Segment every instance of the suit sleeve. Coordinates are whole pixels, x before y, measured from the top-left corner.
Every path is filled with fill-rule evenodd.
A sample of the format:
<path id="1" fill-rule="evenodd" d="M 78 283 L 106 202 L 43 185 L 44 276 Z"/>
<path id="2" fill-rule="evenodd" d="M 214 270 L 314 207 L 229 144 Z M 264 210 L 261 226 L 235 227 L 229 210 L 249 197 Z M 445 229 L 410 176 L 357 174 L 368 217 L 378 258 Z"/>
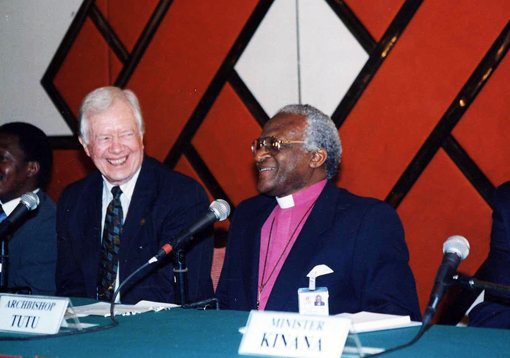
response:
<path id="1" fill-rule="evenodd" d="M 487 276 L 486 279 L 491 282 L 507 285 L 510 285 L 510 239 L 509 235 L 510 215 L 510 182 L 501 187 L 496 191 L 494 200 L 495 208 L 492 217 L 493 220 L 491 233 L 490 250 L 488 258 Z M 494 296 L 504 298 L 510 301 L 510 295 L 501 294 L 497 292 L 489 291 L 488 294 Z"/>
<path id="2" fill-rule="evenodd" d="M 58 296 L 77 297 L 85 297 L 85 291 L 80 289 L 83 285 L 80 279 L 82 275 L 73 259 L 72 240 L 71 232 L 68 221 L 69 217 L 68 208 L 70 200 L 69 190 L 66 188 L 61 196 L 57 206 L 57 216 L 56 220 L 57 232 L 57 256 L 56 279 L 56 293 Z"/>
<path id="3" fill-rule="evenodd" d="M 38 295 L 55 295 L 55 272 L 57 256 L 57 241 L 55 225 L 56 209 L 54 203 L 44 193 L 39 194 L 41 199 L 41 203 L 34 216 L 24 223 L 15 233 L 9 242 L 9 253 L 10 257 L 9 264 L 9 286 L 13 287 L 28 286 L 32 289 L 32 293 Z"/>
<path id="4" fill-rule="evenodd" d="M 485 280 L 491 282 L 506 285 L 510 285 L 510 239 L 509 235 L 510 225 L 510 182 L 506 182 L 495 191 L 494 206 L 490 245 L 490 250 L 486 265 L 486 275 Z M 495 291 L 485 290 L 484 301 L 472 309 L 469 315 L 470 319 L 470 326 L 474 326 L 496 328 L 510 328 L 510 294 Z"/>
<path id="5" fill-rule="evenodd" d="M 212 229 L 196 235 L 193 244 L 186 253 L 186 265 L 188 269 L 187 277 L 188 291 L 188 302 L 195 302 L 213 297 L 214 294 L 211 277 L 211 271 L 214 243 Z M 162 233 L 162 244 L 170 242 L 173 237 L 182 230 L 187 228 L 207 211 L 209 205 L 208 198 L 203 187 L 194 181 L 190 184 L 180 188 L 180 194 L 172 201 L 175 205 L 173 210 L 169 214 L 163 224 Z"/>
<path id="6" fill-rule="evenodd" d="M 357 236 L 356 245 L 354 252 L 354 284 L 361 297 L 361 305 L 363 310 L 390 314 L 405 315 L 410 315 L 412 320 L 420 320 L 421 318 L 415 284 L 414 277 L 408 264 L 409 256 L 404 237 L 404 230 L 397 214 L 387 203 L 377 202 L 368 209 L 363 217 Z"/>
<path id="7" fill-rule="evenodd" d="M 246 265 L 246 261 L 243 258 L 241 247 L 246 247 L 246 242 L 243 240 L 252 240 L 252 237 L 246 237 L 246 228 L 247 220 L 253 219 L 253 216 L 244 209 L 248 207 L 244 203 L 240 203 L 237 207 L 232 217 L 230 225 L 229 232 L 223 265 L 219 281 L 216 290 L 216 295 L 221 309 L 230 310 L 242 310 L 246 311 L 254 308 L 251 303 L 255 303 L 255 297 L 253 297 L 253 302 L 247 302 L 247 298 L 245 294 L 248 283 L 243 280 L 243 264 Z M 258 257 L 258 252 L 253 254 Z"/>
<path id="8" fill-rule="evenodd" d="M 235 249 L 233 246 L 237 242 L 231 238 L 236 237 L 237 233 L 236 228 L 236 213 L 234 215 L 231 221 L 225 254 L 223 265 L 218 283 L 216 290 L 216 297 L 219 303 L 220 309 L 224 309 L 226 310 L 231 309 L 229 302 L 229 282 L 234 278 L 231 278 L 230 273 L 231 268 L 230 265 L 230 257 Z M 238 206 L 235 213 L 239 212 L 239 208 Z"/>
<path id="9" fill-rule="evenodd" d="M 33 294 L 40 295 L 51 295 L 55 294 L 55 271 L 57 256 L 57 241 L 55 225 L 55 212 L 53 208 L 53 213 L 44 213 L 42 220 L 38 220 L 37 235 L 31 240 L 30 247 L 30 256 L 32 259 L 22 270 L 22 275 L 26 280 L 27 283 L 32 289 Z"/>
<path id="10" fill-rule="evenodd" d="M 226 310 L 230 309 L 229 305 L 228 292 L 229 268 L 230 264 L 228 242 L 226 247 L 225 257 L 220 277 L 216 291 L 216 297 L 219 303 L 220 309 L 226 309 Z"/>

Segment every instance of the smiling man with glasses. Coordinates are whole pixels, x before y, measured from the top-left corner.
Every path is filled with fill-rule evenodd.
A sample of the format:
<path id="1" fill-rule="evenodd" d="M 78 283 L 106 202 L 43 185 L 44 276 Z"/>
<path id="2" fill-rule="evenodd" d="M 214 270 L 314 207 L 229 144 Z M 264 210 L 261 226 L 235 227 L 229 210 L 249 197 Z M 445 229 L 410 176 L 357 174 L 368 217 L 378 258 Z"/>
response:
<path id="1" fill-rule="evenodd" d="M 359 197 L 335 186 L 330 180 L 337 172 L 342 150 L 338 132 L 332 120 L 322 112 L 309 105 L 290 105 L 283 108 L 267 122 L 259 138 L 254 140 L 251 147 L 258 173 L 257 189 L 261 195 L 247 200 L 239 205 L 232 220 L 225 260 L 217 291 L 221 307 L 225 309 L 252 310 L 298 311 L 298 289 L 308 287 L 308 274 L 316 265 L 325 264 L 335 272 L 317 279 L 317 286 L 327 287 L 329 297 L 329 313 L 368 311 L 406 315 L 416 320 L 420 316 L 414 278 L 408 264 L 408 252 L 401 223 L 395 211 L 387 204 L 375 199 Z"/>

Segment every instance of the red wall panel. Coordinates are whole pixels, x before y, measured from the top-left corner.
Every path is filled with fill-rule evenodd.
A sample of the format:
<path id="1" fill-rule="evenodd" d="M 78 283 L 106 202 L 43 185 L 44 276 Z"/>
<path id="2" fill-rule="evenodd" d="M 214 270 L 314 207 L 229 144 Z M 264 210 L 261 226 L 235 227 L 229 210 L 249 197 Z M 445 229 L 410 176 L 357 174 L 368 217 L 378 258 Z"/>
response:
<path id="1" fill-rule="evenodd" d="M 508 21 L 509 2 L 500 6 L 487 7 L 485 2 L 469 2 L 470 6 L 458 6 L 456 2 L 425 1 L 364 93 L 340 130 L 340 134 L 345 149 L 340 184 L 360 194 L 384 199 L 467 80 Z M 503 6 L 508 11 L 501 11 Z"/>
<path id="2" fill-rule="evenodd" d="M 96 88 L 109 84 L 108 57 L 108 47 L 104 40 L 90 19 L 86 19 L 83 27 L 55 78 L 55 85 L 73 112 L 77 117 L 80 104 L 86 94 Z"/>
<path id="3" fill-rule="evenodd" d="M 251 151 L 251 142 L 261 134 L 261 128 L 238 98 L 231 87 L 227 83 L 192 142 L 200 155 L 208 165 L 213 174 L 236 206 L 243 200 L 257 194 L 256 187 L 257 176 Z"/>
<path id="4" fill-rule="evenodd" d="M 383 1 L 363 0 L 347 0 L 347 4 L 371 34 L 377 42 L 379 41 L 394 18 L 403 4 L 404 4 L 404 0 L 387 0 Z"/>
<path id="5" fill-rule="evenodd" d="M 225 1 L 205 2 L 197 0 L 188 0 L 184 1 L 174 1 L 141 62 L 127 87 L 135 90 L 139 96 L 147 123 L 146 142 L 146 152 L 162 161 L 165 157 L 198 103 L 252 11 L 256 3 L 254 0 L 238 2 Z"/>
<path id="6" fill-rule="evenodd" d="M 146 0 L 142 1 L 136 0 L 128 0 L 116 1 L 108 0 L 108 5 L 106 9 L 103 13 L 118 36 L 121 41 L 129 52 L 133 51 L 134 46 L 160 0 Z"/>
<path id="7" fill-rule="evenodd" d="M 467 180 L 444 152 L 440 150 L 399 207 L 398 211 L 406 231 L 406 239 L 410 252 L 410 263 L 416 280 L 422 311 L 427 303 L 433 284 L 433 279 L 442 260 L 442 246 L 448 237 L 454 235 L 461 235 L 467 238 L 470 243 L 472 254 L 458 267 L 461 271 L 472 275 L 482 263 L 488 253 L 487 239 L 490 233 L 491 217 L 491 210 Z"/>
<path id="8" fill-rule="evenodd" d="M 510 179 L 510 150 L 507 149 L 510 142 L 510 122 L 509 118 L 510 108 L 509 82 L 510 76 L 510 58 L 507 56 L 493 74 L 485 87 L 454 130 L 453 135 L 487 176 L 497 186 Z"/>

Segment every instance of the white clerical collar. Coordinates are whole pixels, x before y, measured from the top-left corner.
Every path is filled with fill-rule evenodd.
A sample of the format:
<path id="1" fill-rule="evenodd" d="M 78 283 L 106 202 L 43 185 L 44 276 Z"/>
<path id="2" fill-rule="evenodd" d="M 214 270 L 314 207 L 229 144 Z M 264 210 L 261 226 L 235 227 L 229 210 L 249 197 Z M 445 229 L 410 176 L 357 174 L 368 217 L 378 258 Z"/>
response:
<path id="1" fill-rule="evenodd" d="M 2 208 L 8 217 L 20 202 L 21 201 L 21 197 L 19 197 L 14 199 L 13 199 L 6 203 L 4 203 L 0 202 L 0 203 L 2 206 Z M 37 193 L 40 189 L 39 188 L 35 190 L 34 189 L 33 193 Z"/>
<path id="2" fill-rule="evenodd" d="M 294 200 L 292 194 L 282 197 L 276 197 L 277 202 L 281 209 L 287 209 L 295 206 Z"/>
<path id="3" fill-rule="evenodd" d="M 300 205 L 309 201 L 315 201 L 318 197 L 324 188 L 328 180 L 324 179 L 310 186 L 304 188 L 292 194 L 282 197 L 276 197 L 277 202 L 281 209 L 288 209 L 293 207 L 296 205 Z"/>

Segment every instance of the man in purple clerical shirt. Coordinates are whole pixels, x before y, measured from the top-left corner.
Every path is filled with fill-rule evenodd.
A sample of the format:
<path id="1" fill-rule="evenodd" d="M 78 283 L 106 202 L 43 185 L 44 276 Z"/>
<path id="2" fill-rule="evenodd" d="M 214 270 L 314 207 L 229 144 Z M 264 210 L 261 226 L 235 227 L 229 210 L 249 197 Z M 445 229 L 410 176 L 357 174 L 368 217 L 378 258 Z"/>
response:
<path id="1" fill-rule="evenodd" d="M 332 120 L 319 110 L 309 105 L 287 105 L 265 124 L 261 136 L 252 142 L 252 151 L 258 171 L 258 190 L 260 194 L 241 203 L 236 210 L 231 224 L 224 265 L 216 293 L 222 309 L 298 311 L 298 289 L 308 287 L 308 274 L 316 265 L 325 264 L 334 272 L 317 278 L 317 286 L 328 288 L 330 313 L 367 311 L 406 315 L 417 321 L 420 317 L 414 278 L 408 264 L 409 256 L 400 219 L 391 206 L 376 199 L 359 197 L 335 186 L 330 180 L 337 172 L 342 150 L 338 132 Z"/>

